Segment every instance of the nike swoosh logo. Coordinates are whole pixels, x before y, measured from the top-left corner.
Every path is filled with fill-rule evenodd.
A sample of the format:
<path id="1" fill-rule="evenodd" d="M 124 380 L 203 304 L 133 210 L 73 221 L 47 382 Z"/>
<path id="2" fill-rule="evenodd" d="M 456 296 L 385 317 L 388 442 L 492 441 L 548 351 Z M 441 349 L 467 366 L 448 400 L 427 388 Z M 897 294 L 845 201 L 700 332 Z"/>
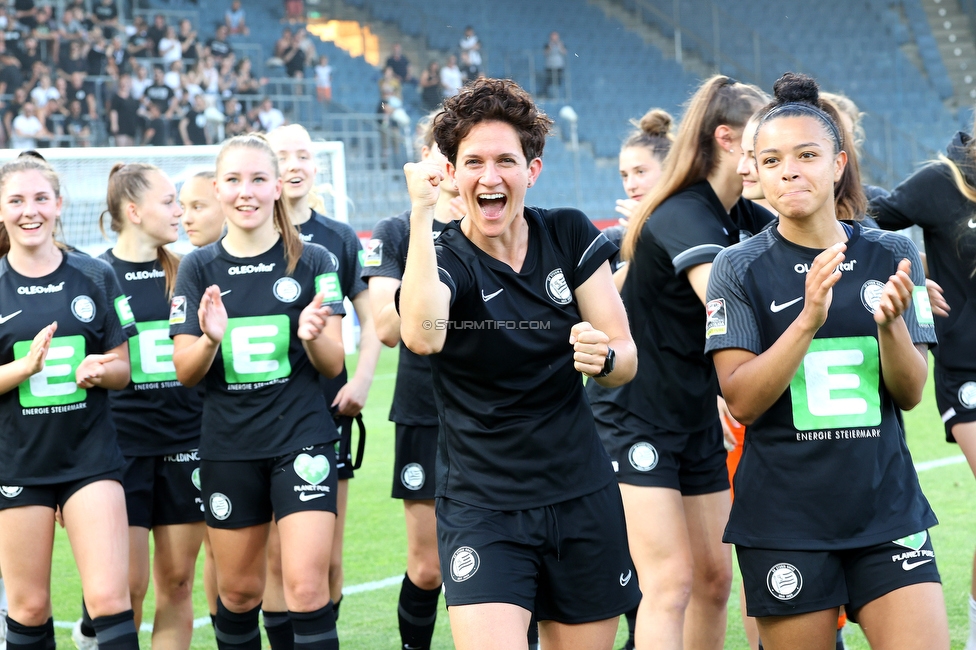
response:
<path id="1" fill-rule="evenodd" d="M 932 559 L 927 559 L 909 563 L 908 559 L 903 561 L 902 566 L 903 570 L 909 571 L 917 567 L 932 561 Z"/>
<path id="2" fill-rule="evenodd" d="M 626 576 L 621 572 L 619 580 L 621 586 L 624 587 L 628 585 L 632 577 L 632 571 L 628 569 Z"/>
<path id="3" fill-rule="evenodd" d="M 976 221 L 975 221 L 971 218 L 970 218 L 967 225 L 971 229 L 976 229 Z"/>
<path id="4" fill-rule="evenodd" d="M 484 303 L 489 301 L 505 290 L 502 288 L 490 294 L 486 294 L 482 288 L 482 296 Z"/>
<path id="5" fill-rule="evenodd" d="M 6 316 L 0 316 L 0 324 L 3 324 L 20 314 L 23 310 L 19 310 Z"/>
<path id="6" fill-rule="evenodd" d="M 305 502 L 326 496 L 322 493 L 313 494 L 309 495 L 303 492 L 299 496 L 300 501 Z"/>
<path id="7" fill-rule="evenodd" d="M 228 290 L 221 292 L 220 295 L 222 297 L 230 293 L 233 290 Z"/>
<path id="8" fill-rule="evenodd" d="M 770 307 L 770 312 L 777 313 L 781 311 L 802 300 L 804 300 L 802 296 L 788 302 L 777 305 L 775 300 L 771 302 Z"/>

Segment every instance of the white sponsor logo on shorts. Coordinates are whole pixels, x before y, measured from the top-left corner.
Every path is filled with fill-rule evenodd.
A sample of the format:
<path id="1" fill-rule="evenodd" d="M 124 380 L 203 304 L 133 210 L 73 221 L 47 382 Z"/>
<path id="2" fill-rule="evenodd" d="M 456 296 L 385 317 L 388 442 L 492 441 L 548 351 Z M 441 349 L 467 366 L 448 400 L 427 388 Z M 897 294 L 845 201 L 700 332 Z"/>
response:
<path id="1" fill-rule="evenodd" d="M 772 567 L 767 574 L 767 586 L 771 594 L 776 598 L 780 600 L 791 600 L 799 594 L 802 588 L 802 576 L 796 567 L 788 563 L 781 563 Z"/>
<path id="2" fill-rule="evenodd" d="M 307 494 L 304 492 L 300 492 L 299 497 L 300 501 L 305 502 L 313 500 L 325 496 L 325 493 L 311 494 Z"/>
<path id="3" fill-rule="evenodd" d="M 968 381 L 961 386 L 958 392 L 958 398 L 961 405 L 968 409 L 973 409 L 976 405 L 976 382 L 972 381 Z"/>
<path id="4" fill-rule="evenodd" d="M 622 573 L 620 575 L 619 582 L 622 587 L 626 587 L 629 583 L 632 577 L 632 570 L 628 570 L 626 574 Z"/>
<path id="5" fill-rule="evenodd" d="M 415 491 L 421 489 L 425 483 L 425 473 L 423 467 L 417 463 L 409 463 L 401 470 L 401 482 L 407 489 Z"/>
<path id="6" fill-rule="evenodd" d="M 643 472 L 649 471 L 655 468 L 658 462 L 659 456 L 654 446 L 647 442 L 640 442 L 634 444 L 630 449 L 628 455 L 629 460 L 634 469 Z"/>
<path id="7" fill-rule="evenodd" d="M 451 576 L 454 582 L 462 582 L 472 577 L 478 570 L 480 566 L 480 558 L 477 552 L 469 546 L 462 546 L 457 549 L 452 556 L 450 565 L 451 569 Z"/>
<path id="8" fill-rule="evenodd" d="M 0 494 L 8 499 L 12 499 L 20 495 L 23 491 L 23 487 L 19 486 L 0 486 Z"/>
<path id="9" fill-rule="evenodd" d="M 225 495 L 221 493 L 213 493 L 210 498 L 210 510 L 212 515 L 218 520 L 222 521 L 227 519 L 232 514 L 232 504 L 230 499 Z"/>

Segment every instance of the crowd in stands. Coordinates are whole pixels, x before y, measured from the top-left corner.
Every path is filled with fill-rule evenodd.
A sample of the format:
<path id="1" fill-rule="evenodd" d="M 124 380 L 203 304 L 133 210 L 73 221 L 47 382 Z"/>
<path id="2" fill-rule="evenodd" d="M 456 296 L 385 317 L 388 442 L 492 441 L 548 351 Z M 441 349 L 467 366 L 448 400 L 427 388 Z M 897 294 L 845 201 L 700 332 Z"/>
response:
<path id="1" fill-rule="evenodd" d="M 114 0 L 94 0 L 92 10 L 87 12 L 84 0 L 70 0 L 58 17 L 51 6 L 36 6 L 33 0 L 18 0 L 12 9 L 0 1 L 0 146 L 16 148 L 41 148 L 50 146 L 131 145 L 183 145 L 215 143 L 239 133 L 271 129 L 285 118 L 266 96 L 267 79 L 254 76 L 251 59 L 237 53 L 229 41 L 230 35 L 245 36 L 249 33 L 246 14 L 239 0 L 233 0 L 225 13 L 225 21 L 208 34 L 199 33 L 190 19 L 173 20 L 162 14 L 153 15 L 151 23 L 137 13 L 130 22 L 121 20 Z M 326 57 L 319 58 L 305 28 L 286 28 L 267 66 L 294 79 L 301 79 L 314 67 L 319 101 L 331 101 L 331 68 Z"/>

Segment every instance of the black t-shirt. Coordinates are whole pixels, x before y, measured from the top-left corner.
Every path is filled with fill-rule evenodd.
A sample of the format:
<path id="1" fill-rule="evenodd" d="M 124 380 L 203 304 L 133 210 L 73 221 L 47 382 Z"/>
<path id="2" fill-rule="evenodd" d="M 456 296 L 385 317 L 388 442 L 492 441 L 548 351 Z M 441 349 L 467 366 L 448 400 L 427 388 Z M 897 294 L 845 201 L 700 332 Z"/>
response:
<path id="1" fill-rule="evenodd" d="M 686 271 L 695 266 L 711 262 L 719 251 L 761 230 L 773 218 L 770 213 L 752 202 L 741 198 L 728 214 L 707 181 L 701 181 L 665 200 L 645 222 L 621 294 L 638 351 L 638 373 L 633 381 L 607 394 L 606 400 L 654 425 L 675 433 L 701 431 L 717 423 L 716 397 L 719 392 L 713 363 L 704 354 L 705 309 L 690 283 Z"/>
<path id="2" fill-rule="evenodd" d="M 938 522 L 922 493 L 893 403 L 881 377 L 878 332 L 873 315 L 885 283 L 905 257 L 912 262 L 913 304 L 903 315 L 913 342 L 930 344 L 936 341 L 921 262 L 913 242 L 900 235 L 853 225 L 845 225 L 849 238 L 839 281 L 833 288 L 827 320 L 817 332 L 788 390 L 750 426 L 735 479 L 735 498 L 724 541 L 758 548 L 815 550 L 863 547 L 890 541 L 925 530 Z M 759 354 L 770 348 L 802 311 L 806 275 L 819 250 L 802 247 L 785 240 L 773 226 L 748 241 L 721 252 L 713 263 L 708 291 L 707 352 L 737 347 Z"/>
<path id="3" fill-rule="evenodd" d="M 99 20 L 104 21 L 110 21 L 116 19 L 118 16 L 118 12 L 114 2 L 107 5 L 100 3 L 93 8 L 92 11 L 93 15 Z"/>
<path id="4" fill-rule="evenodd" d="M 206 116 L 202 113 L 191 109 L 187 113 L 185 117 L 187 121 L 186 131 L 192 145 L 207 145 L 206 138 L 205 128 L 207 121 Z"/>
<path id="5" fill-rule="evenodd" d="M 221 60 L 230 54 L 232 48 L 227 42 L 214 38 L 209 40 L 207 44 L 211 53 L 216 59 Z"/>
<path id="6" fill-rule="evenodd" d="M 78 253 L 64 252 L 62 262 L 52 274 L 38 278 L 25 277 L 13 270 L 5 257 L 0 260 L 0 300 L 3 306 L 0 328 L 0 364 L 6 364 L 27 355 L 32 341 L 39 331 L 54 321 L 58 323 L 44 369 L 14 389 L 0 395 L 0 444 L 5 452 L 0 455 L 0 483 L 10 486 L 39 485 L 71 481 L 119 469 L 123 462 L 109 408 L 108 390 L 100 388 L 81 389 L 75 384 L 75 372 L 87 354 L 102 354 L 124 343 L 136 332 L 129 308 L 112 269 L 103 262 Z"/>
<path id="7" fill-rule="evenodd" d="M 160 40 L 165 37 L 166 27 L 167 26 L 159 27 L 154 24 L 147 29 L 146 34 L 147 38 L 151 42 L 153 51 L 158 54 L 158 45 Z"/>
<path id="8" fill-rule="evenodd" d="M 195 42 L 182 51 L 182 58 L 191 61 L 195 61 L 200 57 L 197 48 L 197 43 Z M 189 38 L 186 36 L 181 35 L 178 37 L 181 44 L 181 50 Z"/>
<path id="9" fill-rule="evenodd" d="M 388 419 L 398 424 L 410 426 L 438 426 L 437 409 L 434 399 L 429 357 L 415 354 L 401 343 L 399 347 L 399 359 L 394 394 Z M 409 241 L 410 215 L 409 210 L 398 215 L 381 220 L 374 229 L 363 262 L 363 278 L 387 277 L 402 281 Z M 434 220 L 432 236 L 436 239 L 447 225 Z"/>
<path id="10" fill-rule="evenodd" d="M 199 444 L 202 409 L 200 390 L 183 387 L 177 380 L 172 358 L 174 345 L 169 337 L 169 303 L 165 288 L 165 274 L 158 262 L 133 263 L 120 260 L 109 249 L 99 257 L 112 265 L 127 299 L 139 335 L 129 340 L 131 382 L 124 390 L 110 392 L 112 415 L 117 428 L 120 446 L 125 456 L 153 456 L 184 452 L 196 448 Z"/>
<path id="11" fill-rule="evenodd" d="M 152 130 L 153 134 L 149 142 L 150 145 L 155 146 L 163 146 L 167 145 L 166 130 L 166 122 L 161 118 L 154 118 L 156 119 L 149 120 L 146 127 L 146 131 Z"/>
<path id="12" fill-rule="evenodd" d="M 19 65 L 12 64 L 6 65 L 0 70 L 0 82 L 6 83 L 6 93 L 11 94 L 24 83 L 24 78 Z"/>
<path id="13" fill-rule="evenodd" d="M 67 85 L 67 91 L 66 104 L 70 105 L 70 101 L 77 100 L 81 103 L 83 112 L 88 112 L 87 98 L 94 93 L 94 87 L 93 82 L 85 81 L 79 86 L 75 86 L 69 81 Z"/>
<path id="14" fill-rule="evenodd" d="M 307 243 L 293 274 L 287 275 L 283 244 L 279 241 L 268 251 L 255 257 L 237 258 L 229 255 L 219 241 L 189 253 L 181 262 L 170 314 L 170 335 L 186 334 L 201 336 L 196 312 L 206 287 L 219 285 L 229 320 L 224 339 L 204 380 L 205 391 L 200 454 L 204 460 L 251 460 L 274 457 L 308 446 L 333 442 L 339 438 L 318 383 L 319 374 L 313 367 L 297 335 L 299 314 L 320 290 L 326 292 L 325 304 L 332 308 L 334 314 L 345 314 L 336 269 L 324 247 Z"/>
<path id="15" fill-rule="evenodd" d="M 325 247 L 338 271 L 338 279 L 343 296 L 352 299 L 368 287 L 361 277 L 361 257 L 362 247 L 354 229 L 347 224 L 322 216 L 313 210 L 311 218 L 306 222 L 299 225 L 300 235 L 304 242 L 317 244 Z M 331 379 L 320 375 L 320 381 L 326 401 L 330 405 L 341 387 L 347 383 L 347 373 L 345 365 L 339 375 Z"/>
<path id="16" fill-rule="evenodd" d="M 140 102 L 132 97 L 124 98 L 116 94 L 113 97 L 111 103 L 111 110 L 117 111 L 118 134 L 135 137 L 139 118 L 138 113 Z"/>
<path id="17" fill-rule="evenodd" d="M 948 317 L 934 319 L 940 345 L 933 350 L 936 362 L 941 368 L 972 373 L 976 368 L 976 240 L 976 205 L 964 197 L 956 187 L 948 167 L 943 163 L 932 163 L 922 168 L 904 181 L 887 196 L 881 196 L 871 201 L 870 210 L 882 228 L 899 229 L 917 225 L 922 227 L 930 277 L 943 288 L 945 297 L 951 308 Z M 976 173 L 963 150 L 971 144 L 969 136 L 959 133 L 949 149 L 949 155 L 965 173 L 970 184 L 974 182 Z"/>
<path id="18" fill-rule="evenodd" d="M 77 71 L 82 71 L 87 73 L 88 66 L 87 63 L 87 59 L 78 58 L 72 60 L 69 56 L 60 60 L 59 64 L 59 68 L 66 76 L 70 77 L 70 75 Z"/>
<path id="19" fill-rule="evenodd" d="M 597 435 L 579 372 L 574 369 L 573 349 L 569 342 L 571 327 L 582 320 L 573 292 L 610 258 L 614 248 L 581 211 L 566 208 L 549 210 L 527 207 L 523 211 L 529 230 L 527 251 L 520 273 L 485 253 L 469 242 L 455 221 L 447 225 L 435 246 L 440 280 L 451 289 L 450 322 L 442 351 L 430 357 L 440 423 L 436 495 L 477 506 L 497 510 L 520 510 L 554 504 L 595 492 L 614 480 L 610 461 Z"/>
<path id="20" fill-rule="evenodd" d="M 158 107 L 161 113 L 164 114 L 169 110 L 170 104 L 175 94 L 171 88 L 163 83 L 158 84 L 154 83 L 145 89 L 144 96 Z"/>

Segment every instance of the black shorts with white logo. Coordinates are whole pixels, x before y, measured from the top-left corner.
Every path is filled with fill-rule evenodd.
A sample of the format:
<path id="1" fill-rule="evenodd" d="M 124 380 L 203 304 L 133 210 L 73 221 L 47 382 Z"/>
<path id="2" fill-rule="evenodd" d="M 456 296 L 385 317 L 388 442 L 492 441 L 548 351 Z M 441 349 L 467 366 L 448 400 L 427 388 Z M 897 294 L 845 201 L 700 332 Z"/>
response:
<path id="1" fill-rule="evenodd" d="M 736 546 L 738 562 L 743 578 L 748 615 L 755 617 L 794 615 L 844 606 L 850 619 L 856 622 L 860 608 L 881 596 L 908 585 L 941 581 L 931 541 L 927 530 L 898 540 L 862 548 L 834 551 L 769 550 Z"/>
<path id="2" fill-rule="evenodd" d="M 947 371 L 937 366 L 934 371 L 935 391 L 937 405 L 945 426 L 946 440 L 950 442 L 956 442 L 950 430 L 954 425 L 976 421 L 976 372 Z"/>
<path id="3" fill-rule="evenodd" d="M 447 606 L 487 603 L 510 603 L 535 613 L 538 619 L 577 624 L 613 618 L 637 606 L 641 597 L 627 541 L 627 534 L 619 488 L 614 482 L 596 492 L 558 504 L 520 511 L 494 511 L 439 497 L 436 504 L 438 546 Z"/>
<path id="4" fill-rule="evenodd" d="M 334 445 L 330 443 L 311 446 L 274 458 L 249 461 L 201 461 L 202 490 L 205 503 L 207 525 L 214 528 L 237 529 L 267 523 L 297 512 L 312 511 L 336 512 L 337 473 L 335 469 Z"/>
<path id="5" fill-rule="evenodd" d="M 645 487 L 663 487 L 678 490 L 685 496 L 694 496 L 724 491 L 730 488 L 726 463 L 727 456 L 720 422 L 708 429 L 691 433 L 676 433 L 655 426 L 629 412 L 610 405 L 597 405 L 593 410 L 597 430 L 611 460 L 618 482 Z"/>
<path id="6" fill-rule="evenodd" d="M 408 500 L 433 500 L 435 495 L 435 469 L 437 450 L 438 426 L 418 426 L 395 424 L 395 453 L 392 498 Z"/>
<path id="7" fill-rule="evenodd" d="M 352 432 L 354 424 L 354 418 L 347 416 L 339 416 L 334 419 L 340 438 L 335 444 L 336 456 L 336 465 L 338 480 L 346 480 L 354 478 L 354 474 L 352 452 Z"/>
<path id="8" fill-rule="evenodd" d="M 151 529 L 157 526 L 189 524 L 204 521 L 204 511 L 200 483 L 200 462 L 198 453 L 196 449 L 185 452 L 158 456 L 140 457 L 125 457 L 123 477 L 129 525 Z"/>
<path id="9" fill-rule="evenodd" d="M 88 485 L 105 480 L 109 480 L 122 483 L 122 473 L 120 469 L 92 476 L 67 482 L 46 485 L 24 486 L 0 486 L 0 510 L 26 506 L 44 506 L 52 509 L 63 508 L 69 499 L 80 490 Z"/>

